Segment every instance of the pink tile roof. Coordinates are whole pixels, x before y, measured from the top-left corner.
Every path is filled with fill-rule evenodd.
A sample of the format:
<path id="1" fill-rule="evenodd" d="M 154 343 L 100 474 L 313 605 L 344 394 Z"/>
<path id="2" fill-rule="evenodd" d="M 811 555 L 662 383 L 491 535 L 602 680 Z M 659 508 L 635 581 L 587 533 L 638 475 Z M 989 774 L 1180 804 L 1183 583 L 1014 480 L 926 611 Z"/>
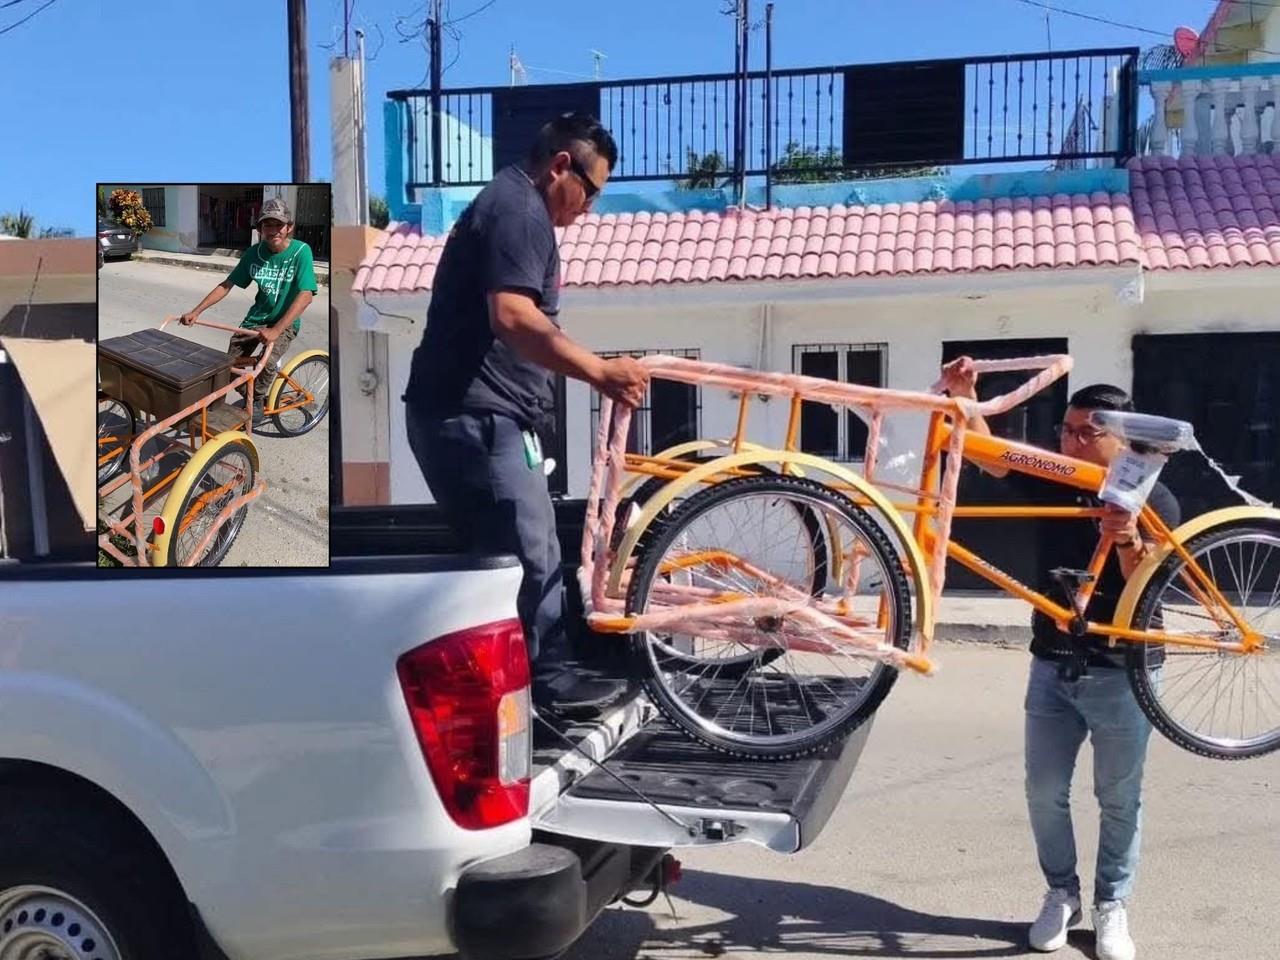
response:
<path id="1" fill-rule="evenodd" d="M 1144 158 L 1130 164 L 1132 206 L 1144 254 L 1144 265 L 1153 270 L 1242 266 L 1280 265 L 1280 157 L 1273 155 L 1248 156 L 1207 156 L 1178 159 L 1163 157 Z"/>
<path id="2" fill-rule="evenodd" d="M 590 215 L 559 232 L 563 284 L 568 287 L 619 287 L 668 283 L 888 276 L 1132 264 L 1155 270 L 1242 265 L 1280 265 L 1280 157 L 1143 158 L 1130 164 L 1131 193 L 1068 194 L 968 202 L 940 201 L 742 211 Z M 356 291 L 410 293 L 429 290 L 445 237 L 423 237 L 417 227 L 394 223 L 357 271 Z"/>

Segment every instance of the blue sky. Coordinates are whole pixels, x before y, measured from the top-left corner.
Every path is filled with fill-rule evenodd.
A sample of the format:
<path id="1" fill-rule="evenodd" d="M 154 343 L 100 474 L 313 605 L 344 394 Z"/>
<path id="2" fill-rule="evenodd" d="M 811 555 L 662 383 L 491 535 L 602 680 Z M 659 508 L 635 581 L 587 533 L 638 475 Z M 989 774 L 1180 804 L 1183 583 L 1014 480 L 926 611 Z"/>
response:
<path id="1" fill-rule="evenodd" d="M 44 226 L 69 226 L 82 235 L 93 231 L 93 184 L 97 181 L 283 181 L 291 176 L 285 0 L 58 0 L 31 21 L 0 35 L 0 212 L 25 207 Z M 732 20 L 719 13 L 724 0 L 659 0 L 550 4 L 528 0 L 446 0 L 446 17 L 460 36 L 445 39 L 446 86 L 504 84 L 512 43 L 535 83 L 590 78 L 592 48 L 606 52 L 605 77 L 618 78 L 727 70 L 732 67 Z M 1015 0 L 775 0 L 774 65 L 803 66 L 1040 50 L 1161 43 L 1161 37 L 1050 12 Z M 424 85 L 427 58 L 420 37 L 400 42 L 425 19 L 426 4 L 412 0 L 355 0 L 354 23 L 368 33 L 371 190 L 383 193 L 381 106 L 386 90 Z M 328 59 L 341 49 L 343 0 L 311 0 L 308 11 L 312 177 L 329 177 Z M 1213 0 L 1044 0 L 1052 5 L 1166 33 L 1183 24 L 1201 30 L 1215 6 Z M 0 11 L 0 30 L 46 1 L 26 0 Z M 752 0 L 752 17 L 763 17 L 764 0 Z"/>

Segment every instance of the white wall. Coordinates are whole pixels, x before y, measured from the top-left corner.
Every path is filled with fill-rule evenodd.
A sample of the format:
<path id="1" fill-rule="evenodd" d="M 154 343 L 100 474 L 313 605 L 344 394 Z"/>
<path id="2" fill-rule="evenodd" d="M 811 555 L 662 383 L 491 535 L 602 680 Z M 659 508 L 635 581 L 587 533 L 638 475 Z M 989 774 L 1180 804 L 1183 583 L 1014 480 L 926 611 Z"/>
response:
<path id="1" fill-rule="evenodd" d="M 584 298 L 566 290 L 561 319 L 568 334 L 596 351 L 697 349 L 701 359 L 780 371 L 792 370 L 792 347 L 800 343 L 887 343 L 887 387 L 925 391 L 936 378 L 944 340 L 1065 337 L 1076 364 L 1067 384 L 1071 390 L 1099 380 L 1129 388 L 1132 381 L 1130 338 L 1135 334 L 1280 330 L 1280 269 L 1264 273 L 1235 271 L 1237 283 L 1224 274 L 1149 275 L 1141 303 L 1117 296 L 1115 283 L 1051 285 L 1049 276 L 1041 286 L 907 293 L 836 300 L 776 299 L 724 303 L 682 303 L 670 294 L 613 305 L 600 293 Z M 421 330 L 416 324 L 412 331 L 387 335 L 390 378 L 388 389 L 393 503 L 423 502 L 429 497 L 404 436 L 402 404 L 398 401 Z M 571 381 L 567 388 L 568 496 L 584 497 L 590 470 L 590 396 L 586 385 Z M 702 397 L 702 435 L 708 438 L 733 436 L 739 403 L 723 390 L 705 387 Z M 785 439 L 788 405 L 775 399 L 765 403 L 753 399 L 748 419 L 750 439 L 781 446 Z M 761 362 L 761 327 L 767 327 Z"/>
<path id="2" fill-rule="evenodd" d="M 407 440 L 404 419 L 404 404 L 401 400 L 408 378 L 412 354 L 421 338 L 422 325 L 416 325 L 411 328 L 403 328 L 385 336 L 376 333 L 373 339 L 386 342 L 386 368 L 388 372 L 386 390 L 389 406 L 387 422 L 389 427 L 388 448 L 391 467 L 390 494 L 392 503 L 434 503 Z"/>
<path id="3" fill-rule="evenodd" d="M 188 253 L 196 251 L 198 236 L 198 187 L 191 185 L 165 186 L 165 226 L 155 226 L 143 236 L 142 245 L 144 249 Z M 128 188 L 141 191 L 141 186 Z"/>
<path id="4" fill-rule="evenodd" d="M 1280 51 L 1280 9 L 1272 5 L 1267 14 L 1262 29 L 1261 49 L 1269 52 L 1251 54 L 1250 62 L 1257 62 L 1274 61 L 1280 59 L 1274 51 Z"/>

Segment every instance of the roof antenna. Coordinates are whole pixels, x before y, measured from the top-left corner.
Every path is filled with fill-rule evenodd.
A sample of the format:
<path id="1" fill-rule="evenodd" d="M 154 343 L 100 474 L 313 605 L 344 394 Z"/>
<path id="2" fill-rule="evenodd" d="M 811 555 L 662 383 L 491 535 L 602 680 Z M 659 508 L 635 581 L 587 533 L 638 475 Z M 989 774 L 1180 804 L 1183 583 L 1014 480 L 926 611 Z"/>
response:
<path id="1" fill-rule="evenodd" d="M 517 85 L 525 85 L 528 81 L 526 69 L 520 60 L 516 52 L 514 44 L 510 47 L 509 59 L 510 79 L 510 85 L 513 87 Z"/>
<path id="2" fill-rule="evenodd" d="M 595 49 L 590 50 L 593 60 L 593 69 L 594 79 L 599 80 L 602 76 L 602 61 L 607 58 L 607 54 Z"/>

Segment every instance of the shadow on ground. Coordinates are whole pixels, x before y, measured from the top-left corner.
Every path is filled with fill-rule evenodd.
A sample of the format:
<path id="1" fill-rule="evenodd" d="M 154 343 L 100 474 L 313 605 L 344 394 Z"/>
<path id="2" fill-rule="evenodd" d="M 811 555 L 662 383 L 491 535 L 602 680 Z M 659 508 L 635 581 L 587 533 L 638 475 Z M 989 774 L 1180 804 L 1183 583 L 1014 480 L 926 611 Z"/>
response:
<path id="1" fill-rule="evenodd" d="M 658 957 L 737 956 L 760 953 L 821 957 L 912 958 L 984 958 L 1035 956 L 1026 945 L 1026 923 L 981 918 L 933 915 L 905 908 L 871 895 L 829 886 L 735 877 L 689 870 L 676 888 L 678 912 L 690 905 L 716 912 L 718 919 L 694 923 L 682 917 L 673 921 L 663 897 L 646 909 L 611 907 L 566 955 L 564 960 L 651 960 Z M 1069 943 L 1080 955 L 1093 957 L 1093 932 L 1076 929 Z"/>

